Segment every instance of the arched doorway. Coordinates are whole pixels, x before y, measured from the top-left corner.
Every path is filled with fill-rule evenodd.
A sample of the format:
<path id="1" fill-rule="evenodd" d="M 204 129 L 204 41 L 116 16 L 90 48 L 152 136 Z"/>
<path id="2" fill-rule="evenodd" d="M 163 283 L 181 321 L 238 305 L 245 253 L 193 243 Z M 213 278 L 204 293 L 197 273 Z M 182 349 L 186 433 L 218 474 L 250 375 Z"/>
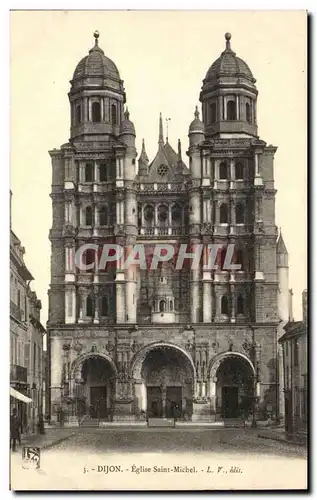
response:
<path id="1" fill-rule="evenodd" d="M 88 415 L 92 418 L 104 419 L 107 420 L 112 415 L 113 409 L 113 402 L 115 391 L 115 368 L 114 363 L 102 356 L 92 354 L 81 358 L 76 361 L 73 370 L 74 390 L 74 394 L 77 401 L 77 412 L 83 415 Z"/>
<path id="2" fill-rule="evenodd" d="M 254 373 L 251 363 L 243 357 L 238 355 L 229 355 L 222 359 L 216 373 L 216 405 L 217 413 L 223 418 L 238 418 L 243 413 L 251 411 L 254 394 Z"/>
<path id="3" fill-rule="evenodd" d="M 232 351 L 217 354 L 211 361 L 209 370 L 211 409 L 217 418 L 235 418 L 251 410 L 254 401 L 255 381 L 255 369 L 250 359 L 244 354 Z"/>
<path id="4" fill-rule="evenodd" d="M 195 383 L 195 373 L 193 363 L 188 354 L 176 346 L 165 344 L 161 345 L 157 345 L 148 346 L 139 352 L 132 364 L 132 372 L 133 376 L 136 381 L 135 389 L 135 393 L 139 409 L 146 411 L 149 418 L 172 418 L 176 416 L 181 419 L 191 419 L 193 394 Z"/>

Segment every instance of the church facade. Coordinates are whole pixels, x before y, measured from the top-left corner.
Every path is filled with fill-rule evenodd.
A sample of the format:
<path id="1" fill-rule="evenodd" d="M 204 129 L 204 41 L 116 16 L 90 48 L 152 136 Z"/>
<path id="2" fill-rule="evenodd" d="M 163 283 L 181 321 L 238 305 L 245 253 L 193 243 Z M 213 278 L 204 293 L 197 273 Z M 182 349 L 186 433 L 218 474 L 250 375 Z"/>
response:
<path id="1" fill-rule="evenodd" d="M 105 421 L 142 419 L 145 412 L 150 417 L 177 417 L 188 422 L 238 417 L 244 411 L 251 412 L 256 419 L 279 416 L 280 407 L 278 336 L 279 312 L 288 297 L 288 265 L 285 244 L 279 241 L 275 218 L 275 195 L 273 165 L 276 148 L 258 137 L 256 81 L 249 67 L 231 48 L 231 34 L 225 34 L 225 49 L 208 70 L 200 92 L 201 113 L 197 106 L 189 129 L 188 168 L 183 160 L 180 141 L 175 151 L 163 136 L 162 117 L 159 118 L 158 150 L 154 159 L 149 162 L 144 142 L 138 159 L 135 143 L 136 131 L 125 106 L 126 94 L 117 68 L 98 45 L 99 33 L 95 32 L 95 45 L 76 67 L 69 92 L 71 125 L 69 142 L 51 151 L 53 220 L 50 237 L 52 251 L 49 299 L 48 343 L 50 372 L 50 411 L 52 420 L 57 419 L 61 408 L 71 421 L 91 416 Z M 162 263 L 157 269 L 123 266 L 122 259 L 103 269 L 97 264 L 103 244 L 115 244 L 125 248 L 138 244 L 145 244 L 147 264 L 153 257 L 153 248 L 158 244 L 170 244 L 175 247 L 218 244 L 217 269 L 206 269 L 208 254 L 204 249 L 200 265 L 193 269 L 189 264 L 177 270 L 173 259 Z M 96 264 L 90 270 L 84 270 L 77 266 L 74 257 L 78 249 L 87 244 L 97 245 L 98 251 L 87 250 L 83 257 L 85 264 Z M 234 245 L 233 262 L 236 268 L 228 270 L 224 264 L 228 244 Z"/>

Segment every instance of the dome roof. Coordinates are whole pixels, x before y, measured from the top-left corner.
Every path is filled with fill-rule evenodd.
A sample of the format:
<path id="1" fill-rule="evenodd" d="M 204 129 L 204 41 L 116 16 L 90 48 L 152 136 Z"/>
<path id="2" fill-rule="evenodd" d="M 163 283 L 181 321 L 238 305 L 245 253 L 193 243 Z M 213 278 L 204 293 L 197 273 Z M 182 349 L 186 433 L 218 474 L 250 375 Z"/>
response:
<path id="1" fill-rule="evenodd" d="M 99 47 L 98 42 L 99 34 L 97 31 L 94 33 L 95 41 L 95 46 L 89 51 L 89 55 L 85 56 L 77 65 L 73 76 L 73 80 L 81 79 L 87 77 L 95 77 L 100 76 L 104 78 L 111 78 L 116 80 L 120 80 L 119 72 L 115 64 L 112 60 L 105 56 L 103 50 Z"/>
<path id="2" fill-rule="evenodd" d="M 198 107 L 196 105 L 195 114 L 195 118 L 191 123 L 189 127 L 189 133 L 199 133 L 204 134 L 204 125 L 202 121 L 200 120 L 199 115 Z"/>
<path id="3" fill-rule="evenodd" d="M 225 34 L 226 44 L 226 49 L 222 53 L 220 57 L 212 64 L 207 73 L 204 81 L 206 82 L 216 80 L 220 76 L 244 77 L 249 80 L 253 83 L 257 82 L 256 81 L 248 65 L 241 58 L 237 57 L 235 52 L 231 50 L 230 42 L 231 36 L 230 32 Z"/>
<path id="4" fill-rule="evenodd" d="M 125 119 L 122 122 L 120 128 L 120 135 L 126 134 L 130 134 L 135 136 L 135 128 L 133 122 L 132 123 L 129 119 L 130 114 L 128 110 L 127 108 L 124 114 Z"/>

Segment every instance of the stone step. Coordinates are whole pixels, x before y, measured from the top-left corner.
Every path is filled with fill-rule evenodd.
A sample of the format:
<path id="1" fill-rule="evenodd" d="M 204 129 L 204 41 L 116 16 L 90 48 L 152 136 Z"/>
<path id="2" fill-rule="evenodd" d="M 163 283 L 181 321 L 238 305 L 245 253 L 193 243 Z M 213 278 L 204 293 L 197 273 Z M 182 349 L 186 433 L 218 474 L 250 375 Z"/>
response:
<path id="1" fill-rule="evenodd" d="M 173 419 L 161 418 L 149 418 L 148 421 L 149 423 L 149 427 L 174 427 L 174 421 Z"/>
<path id="2" fill-rule="evenodd" d="M 91 418 L 86 417 L 83 421 L 82 421 L 80 426 L 83 427 L 99 427 L 99 419 Z"/>

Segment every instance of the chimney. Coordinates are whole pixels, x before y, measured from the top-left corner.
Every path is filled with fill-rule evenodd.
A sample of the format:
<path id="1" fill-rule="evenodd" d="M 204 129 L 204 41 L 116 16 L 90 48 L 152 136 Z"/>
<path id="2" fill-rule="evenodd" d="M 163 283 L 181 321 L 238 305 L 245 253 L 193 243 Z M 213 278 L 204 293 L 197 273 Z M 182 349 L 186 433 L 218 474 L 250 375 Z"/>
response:
<path id="1" fill-rule="evenodd" d="M 303 322 L 307 324 L 307 289 L 305 289 L 302 294 L 302 306 Z"/>
<path id="2" fill-rule="evenodd" d="M 288 299 L 289 319 L 290 322 L 294 321 L 293 312 L 293 290 L 291 289 L 289 289 L 289 295 Z"/>

